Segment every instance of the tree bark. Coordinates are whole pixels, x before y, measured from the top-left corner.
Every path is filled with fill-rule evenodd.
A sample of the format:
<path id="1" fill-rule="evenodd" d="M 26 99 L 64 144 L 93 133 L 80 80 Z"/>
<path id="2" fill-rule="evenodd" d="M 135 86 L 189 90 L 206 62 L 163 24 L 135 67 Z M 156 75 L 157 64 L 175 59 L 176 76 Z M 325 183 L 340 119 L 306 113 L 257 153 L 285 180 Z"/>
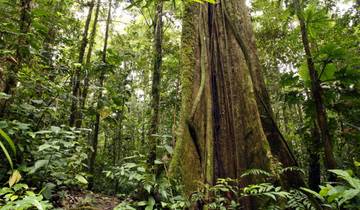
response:
<path id="1" fill-rule="evenodd" d="M 235 5 L 231 1 L 226 4 L 227 9 L 225 13 L 226 20 L 234 32 L 235 37 L 244 54 L 245 59 L 251 75 L 253 85 L 258 108 L 260 114 L 262 126 L 270 146 L 272 154 L 278 159 L 284 167 L 288 167 L 299 166 L 284 137 L 281 133 L 274 119 L 274 116 L 270 101 L 270 97 L 266 88 L 262 72 L 262 69 L 258 55 L 255 38 L 252 27 L 248 9 L 244 3 L 239 7 Z M 293 187 L 304 186 L 304 181 L 301 173 L 297 171 L 287 171 L 283 176 L 283 184 L 286 187 Z"/>
<path id="2" fill-rule="evenodd" d="M 28 36 L 29 31 L 30 33 L 32 19 L 31 18 L 31 8 L 32 0 L 20 0 L 20 8 L 19 31 L 20 33 L 17 40 L 16 57 L 15 56 L 16 61 L 11 65 L 7 77 L 6 75 L 4 89 L 1 91 L 9 95 L 14 95 L 14 89 L 16 86 L 18 81 L 17 76 L 18 73 L 21 69 L 23 65 L 28 59 L 30 55 Z M 2 100 L 0 106 L 0 117 L 4 116 L 7 108 L 8 100 Z"/>
<path id="3" fill-rule="evenodd" d="M 207 4 L 190 4 L 186 6 L 183 22 L 182 47 L 182 99 L 181 116 L 179 126 L 179 136 L 174 155 L 170 168 L 170 173 L 180 175 L 188 195 L 197 189 L 196 181 L 212 184 L 220 177 L 239 178 L 244 171 L 250 168 L 260 168 L 266 170 L 270 168 L 269 153 L 269 147 L 261 123 L 260 115 L 258 111 L 254 87 L 243 49 L 237 40 L 235 32 L 226 15 L 236 15 L 246 3 L 242 0 L 222 0 L 217 4 L 213 5 Z M 245 199 L 242 204 L 245 209 L 255 209 L 257 205 L 250 200 Z M 241 184 L 245 185 L 255 181 L 251 178 L 241 180 Z M 228 3 L 237 8 L 229 10 Z"/>
<path id="4" fill-rule="evenodd" d="M 89 68 L 90 68 L 91 58 L 93 47 L 95 43 L 95 38 L 96 36 L 98 19 L 100 8 L 101 0 L 98 0 L 97 3 L 95 12 L 95 16 L 93 22 L 92 28 L 89 41 L 89 45 L 86 59 L 85 68 L 84 82 L 83 87 L 83 91 L 81 92 L 82 96 L 80 97 L 80 101 L 79 118 L 76 123 L 77 123 L 76 127 L 81 127 L 83 119 L 83 111 L 85 107 L 89 87 L 90 83 Z"/>
<path id="5" fill-rule="evenodd" d="M 312 138 L 310 143 L 308 143 L 309 161 L 309 167 L 308 174 L 309 172 L 308 184 L 310 188 L 316 192 L 320 191 L 321 176 L 320 159 L 320 148 L 321 142 L 320 135 L 315 123 L 314 124 L 313 133 Z"/>
<path id="6" fill-rule="evenodd" d="M 156 0 L 156 10 L 154 22 L 154 49 L 153 72 L 152 78 L 151 103 L 150 107 L 152 112 L 150 123 L 149 134 L 149 147 L 150 149 L 148 159 L 148 164 L 153 164 L 156 159 L 156 149 L 158 142 L 158 138 L 159 137 L 155 136 L 158 132 L 160 112 L 160 86 L 161 78 L 162 56 L 162 48 L 163 26 L 162 14 L 163 12 L 163 0 Z"/>
<path id="7" fill-rule="evenodd" d="M 103 92 L 102 88 L 104 87 L 105 73 L 105 69 L 102 69 L 100 74 L 99 81 L 99 85 L 100 89 L 98 97 L 96 118 L 94 127 L 92 145 L 93 151 L 90 155 L 90 160 L 89 171 L 91 175 L 92 175 L 90 180 L 89 178 L 89 189 L 93 189 L 94 180 L 95 164 L 96 156 L 97 154 L 98 138 L 100 126 L 100 111 L 103 106 L 102 98 L 103 96 Z M 106 58 L 107 52 L 108 40 L 109 34 L 109 30 L 111 19 L 111 14 L 112 0 L 109 0 L 109 6 L 107 19 L 106 24 L 106 28 L 105 33 L 103 50 L 102 55 L 102 60 L 103 64 L 107 64 Z"/>
<path id="8" fill-rule="evenodd" d="M 324 106 L 322 96 L 323 98 L 323 92 L 317 72 L 315 68 L 315 64 L 312 56 L 305 20 L 301 6 L 299 0 L 294 0 L 294 4 L 297 16 L 300 23 L 301 33 L 302 40 L 307 62 L 311 83 L 311 89 L 312 99 L 314 100 L 316 113 L 316 121 L 319 131 L 322 142 L 324 146 L 324 164 L 327 170 L 334 169 L 336 168 L 336 162 L 334 157 L 332 143 L 328 126 L 327 119 L 326 110 Z M 329 177 L 333 180 L 335 178 Z"/>
<path id="9" fill-rule="evenodd" d="M 83 67 L 83 64 L 85 52 L 88 41 L 88 33 L 92 15 L 93 8 L 94 6 L 95 0 L 92 0 L 89 6 L 89 9 L 82 37 L 81 44 L 79 50 L 78 64 L 81 66 L 75 68 L 75 71 L 73 76 L 72 77 L 72 99 L 69 122 L 69 127 L 73 127 L 79 118 L 79 107 L 80 87 L 80 83 L 81 71 Z M 79 126 L 78 122 L 76 125 Z"/>

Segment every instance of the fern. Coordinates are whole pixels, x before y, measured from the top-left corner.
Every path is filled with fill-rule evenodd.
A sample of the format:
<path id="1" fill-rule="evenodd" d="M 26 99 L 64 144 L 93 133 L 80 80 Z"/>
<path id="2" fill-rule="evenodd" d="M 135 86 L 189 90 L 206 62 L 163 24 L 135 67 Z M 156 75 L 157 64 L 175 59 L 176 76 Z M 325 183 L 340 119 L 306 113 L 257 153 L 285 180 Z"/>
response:
<path id="1" fill-rule="evenodd" d="M 311 210 L 316 210 L 316 208 L 312 203 L 308 196 L 302 192 L 298 190 L 290 190 L 290 192 L 288 195 L 288 197 L 287 208 L 291 209 L 300 210 L 306 209 Z"/>
<path id="2" fill-rule="evenodd" d="M 241 176 L 241 178 L 252 175 L 257 176 L 262 176 L 260 175 L 267 177 L 271 177 L 272 175 L 268 172 L 264 170 L 260 169 L 248 169 L 250 170 L 246 170 Z"/>
<path id="3" fill-rule="evenodd" d="M 288 167 L 280 169 L 280 174 L 283 174 L 287 172 L 299 172 L 303 174 L 304 175 L 305 175 L 305 171 L 302 169 L 298 167 Z"/>
<path id="4" fill-rule="evenodd" d="M 277 201 L 277 198 L 285 198 L 290 195 L 289 194 L 288 192 L 282 191 L 281 187 L 276 187 L 270 183 L 260 183 L 262 184 L 250 185 L 247 187 L 243 188 L 243 196 L 256 196 L 260 197 L 261 196 L 270 198 L 275 201 Z"/>

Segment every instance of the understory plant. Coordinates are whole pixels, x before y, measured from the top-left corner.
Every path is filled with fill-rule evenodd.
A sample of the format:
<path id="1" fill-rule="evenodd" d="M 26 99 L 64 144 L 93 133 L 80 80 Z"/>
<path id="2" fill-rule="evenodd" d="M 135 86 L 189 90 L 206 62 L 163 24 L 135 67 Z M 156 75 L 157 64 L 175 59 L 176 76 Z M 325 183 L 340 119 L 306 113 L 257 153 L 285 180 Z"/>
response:
<path id="1" fill-rule="evenodd" d="M 354 175 L 354 173 L 350 170 L 345 170 L 336 169 L 329 171 L 337 176 L 337 182 L 333 183 L 328 183 L 324 186 L 320 186 L 321 189 L 319 193 L 305 189 L 315 197 L 329 209 L 346 209 L 355 210 L 360 209 L 360 179 Z"/>
<path id="2" fill-rule="evenodd" d="M 44 195 L 43 197 L 42 192 L 41 190 L 38 194 L 34 192 L 35 188 L 30 188 L 27 184 L 19 183 L 9 187 L 4 187 L 0 189 L 0 209 L 3 210 L 12 210 L 16 209 L 17 210 L 34 209 L 42 210 L 51 209 L 52 207 L 51 203 L 50 202 L 45 200 Z"/>
<path id="3" fill-rule="evenodd" d="M 72 129 L 68 129 L 64 127 L 51 126 L 48 130 L 42 130 L 34 133 L 34 137 L 39 143 L 37 149 L 33 151 L 32 155 L 35 160 L 34 166 L 23 168 L 31 178 L 32 180 L 36 180 L 45 184 L 53 183 L 55 186 L 81 187 L 87 184 L 86 175 L 84 172 L 86 168 L 87 152 L 89 148 L 86 144 L 85 140 L 82 136 L 82 132 L 80 130 Z"/>
<path id="4" fill-rule="evenodd" d="M 258 205 L 256 209 L 262 209 L 266 210 L 273 209 L 294 209 L 298 210 L 307 209 L 314 210 L 316 209 L 311 200 L 302 190 L 294 189 L 286 190 L 279 186 L 274 185 L 271 181 L 273 179 L 273 175 L 265 171 L 258 169 L 250 169 L 242 174 L 241 179 L 236 179 L 226 178 L 218 179 L 214 187 L 203 183 L 200 191 L 193 194 L 191 198 L 191 202 L 205 206 L 209 209 L 219 209 L 223 210 L 230 209 L 242 209 L 242 204 L 246 199 L 255 200 Z M 247 185 L 244 188 L 241 184 L 242 179 L 249 176 L 262 176 L 265 182 Z"/>
<path id="5" fill-rule="evenodd" d="M 123 197 L 123 202 L 118 205 L 115 209 L 144 209 L 148 210 L 157 209 L 182 209 L 188 206 L 188 202 L 181 195 L 181 186 L 177 181 L 166 176 L 166 162 L 159 160 L 155 160 L 155 167 L 148 165 L 145 156 L 139 155 L 140 154 L 125 158 L 126 162 L 120 166 L 114 167 L 110 170 L 105 172 L 107 177 L 117 182 L 123 188 L 119 192 Z"/>

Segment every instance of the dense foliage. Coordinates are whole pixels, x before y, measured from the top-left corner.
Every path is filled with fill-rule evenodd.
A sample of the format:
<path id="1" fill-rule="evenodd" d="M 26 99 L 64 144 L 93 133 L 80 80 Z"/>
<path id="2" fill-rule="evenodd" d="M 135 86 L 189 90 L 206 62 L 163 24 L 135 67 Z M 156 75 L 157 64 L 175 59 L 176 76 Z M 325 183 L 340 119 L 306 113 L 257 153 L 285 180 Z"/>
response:
<path id="1" fill-rule="evenodd" d="M 176 176 L 169 176 L 169 167 L 179 135 L 179 121 L 181 114 L 182 85 L 183 49 L 181 41 L 187 35 L 181 34 L 185 4 L 216 5 L 219 1 L 205 0 L 182 1 L 142 0 L 131 1 L 113 0 L 0 0 L 0 209 L 46 209 L 63 208 L 67 194 L 78 192 L 105 194 L 118 199 L 113 209 L 240 209 L 243 202 L 256 200 L 259 209 L 360 209 L 360 57 L 360 2 L 341 0 L 256 0 L 248 1 L 260 60 L 267 89 L 270 94 L 275 121 L 298 162 L 298 167 L 284 167 L 276 160 L 272 161 L 271 171 L 260 169 L 250 169 L 242 174 L 243 179 L 257 177 L 257 182 L 243 187 L 240 180 L 224 177 L 212 185 L 208 183 L 198 183 L 199 189 L 190 196 L 184 195 L 181 180 Z M 336 169 L 327 167 L 327 152 L 324 148 L 319 127 L 308 60 L 302 40 L 301 16 L 305 21 L 309 43 L 327 117 L 328 131 L 331 137 L 332 154 L 337 165 Z M 289 188 L 283 185 L 284 173 L 295 171 L 303 175 L 306 185 L 296 188 Z M 300 3 L 301 8 L 296 8 L 296 2 Z M 154 99 L 159 95 L 158 104 Z"/>

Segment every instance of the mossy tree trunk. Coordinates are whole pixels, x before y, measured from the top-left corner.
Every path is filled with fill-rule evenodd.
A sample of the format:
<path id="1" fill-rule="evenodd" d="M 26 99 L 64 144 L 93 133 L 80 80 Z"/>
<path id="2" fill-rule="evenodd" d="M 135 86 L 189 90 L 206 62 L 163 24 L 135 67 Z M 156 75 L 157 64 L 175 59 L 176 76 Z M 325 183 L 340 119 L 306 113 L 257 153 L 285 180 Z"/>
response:
<path id="1" fill-rule="evenodd" d="M 171 174 L 181 176 L 187 195 L 196 190 L 198 181 L 213 184 L 217 178 L 229 177 L 238 179 L 244 171 L 251 168 L 260 168 L 268 171 L 270 165 L 269 154 L 270 150 L 262 127 L 260 115 L 257 106 L 256 95 L 247 58 L 236 37 L 236 33 L 229 17 L 236 16 L 238 12 L 247 12 L 244 0 L 221 0 L 216 5 L 206 4 L 190 4 L 186 5 L 183 23 L 182 46 L 182 95 L 181 120 L 179 126 L 179 136 L 174 155 L 170 168 Z M 243 204 L 245 209 L 254 209 L 254 203 L 246 199 Z M 243 184 L 249 184 L 253 180 L 243 180 Z M 250 24 L 250 22 L 242 22 L 238 24 Z"/>
<path id="2" fill-rule="evenodd" d="M 150 148 L 148 160 L 149 164 L 154 164 L 156 157 L 156 148 L 158 143 L 158 139 L 155 135 L 158 133 L 158 129 L 160 121 L 159 119 L 160 115 L 160 85 L 161 77 L 162 55 L 162 48 L 163 26 L 163 0 L 157 0 L 155 6 L 156 12 L 155 10 L 154 27 L 154 50 L 153 73 L 152 78 L 151 101 L 151 112 L 152 112 L 150 121 L 149 136 L 149 148 Z"/>
<path id="3" fill-rule="evenodd" d="M 283 167 L 297 167 L 298 164 L 284 137 L 281 133 L 274 119 L 274 115 L 270 101 L 270 97 L 265 84 L 262 69 L 256 46 L 255 36 L 254 35 L 248 10 L 243 0 L 240 4 L 229 0 L 226 4 L 225 16 L 228 24 L 233 31 L 236 39 L 244 54 L 245 59 L 250 71 L 251 76 L 259 113 L 260 114 L 262 126 L 264 131 L 272 153 L 277 160 L 281 163 Z M 282 183 L 284 187 L 297 187 L 305 185 L 301 172 L 293 170 L 287 170 L 282 176 Z"/>

